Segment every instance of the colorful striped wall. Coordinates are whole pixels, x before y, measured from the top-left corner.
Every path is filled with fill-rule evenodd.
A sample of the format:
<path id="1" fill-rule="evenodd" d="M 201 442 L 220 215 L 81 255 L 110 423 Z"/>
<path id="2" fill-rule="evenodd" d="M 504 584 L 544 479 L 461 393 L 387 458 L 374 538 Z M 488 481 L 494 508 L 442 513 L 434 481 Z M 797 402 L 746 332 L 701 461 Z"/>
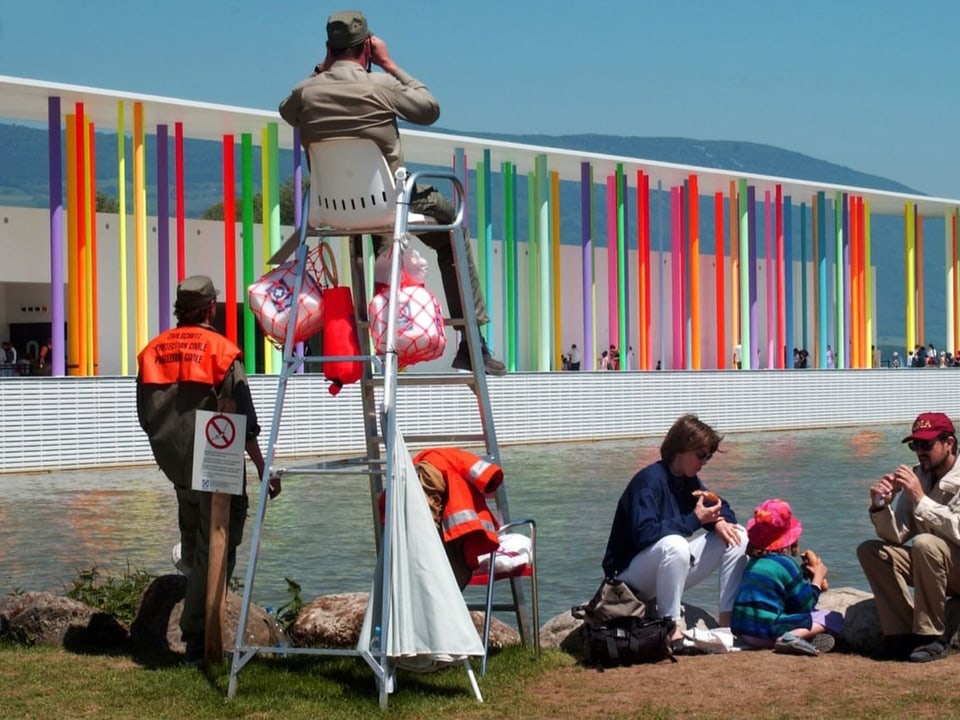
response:
<path id="1" fill-rule="evenodd" d="M 458 148 L 450 166 L 465 181 L 482 282 L 493 322 L 484 331 L 488 342 L 512 370 L 556 370 L 573 342 L 580 347 L 583 370 L 596 369 L 602 351 L 617 347 L 623 370 L 732 368 L 738 354 L 742 371 L 792 368 L 792 348 L 808 348 L 812 367 L 827 367 L 830 350 L 837 368 L 871 368 L 877 333 L 876 300 L 879 289 L 872 262 L 870 193 L 815 191 L 804 197 L 787 195 L 780 184 L 760 192 L 747 177 L 730 181 L 728 187 L 709 187 L 695 171 L 672 184 L 652 183 L 643 167 L 631 175 L 620 162 L 611 173 L 585 158 L 580 164 L 578 223 L 564 226 L 561 189 L 577 182 L 560 178 L 546 149 L 526 173 L 510 160 L 496 165 L 488 148 L 474 158 Z M 67 107 L 54 95 L 49 100 L 51 298 L 55 375 L 97 375 L 102 333 L 119 336 L 121 375 L 134 372 L 128 337 L 138 350 L 170 320 L 160 311 L 158 327 L 149 327 L 149 307 L 169 308 L 177 281 L 192 271 L 185 261 L 191 239 L 185 236 L 183 143 L 192 130 L 180 121 L 173 126 L 173 168 L 169 167 L 170 126 L 152 122 L 141 103 L 118 101 L 117 106 L 121 318 L 118 328 L 98 324 L 102 277 L 98 270 L 95 145 L 100 137 L 80 101 Z M 237 306 L 245 297 L 244 289 L 266 269 L 256 258 L 268 257 L 283 240 L 278 210 L 281 178 L 303 176 L 299 152 L 290 168 L 279 166 L 280 136 L 287 133 L 299 145 L 290 127 L 269 121 L 259 133 L 223 134 L 223 217 L 231 219 L 239 203 L 241 221 L 223 220 L 222 247 L 227 336 L 238 339 Z M 923 218 L 911 202 L 903 206 L 907 349 L 921 341 L 926 319 L 923 314 Z M 947 333 L 949 349 L 960 341 L 960 268 L 957 207 L 945 207 L 944 263 L 947 275 Z M 254 247 L 253 198 L 257 171 L 263 195 L 262 247 Z M 242 322 L 245 355 L 251 372 L 256 354 L 253 316 L 245 311 Z M 157 185 L 156 239 L 148 241 L 147 184 Z M 278 357 L 271 346 L 263 353 L 265 373 L 277 372 Z M 156 136 L 156 157 L 146 156 L 146 135 Z M 261 146 L 261 167 L 254 168 L 254 145 Z"/>

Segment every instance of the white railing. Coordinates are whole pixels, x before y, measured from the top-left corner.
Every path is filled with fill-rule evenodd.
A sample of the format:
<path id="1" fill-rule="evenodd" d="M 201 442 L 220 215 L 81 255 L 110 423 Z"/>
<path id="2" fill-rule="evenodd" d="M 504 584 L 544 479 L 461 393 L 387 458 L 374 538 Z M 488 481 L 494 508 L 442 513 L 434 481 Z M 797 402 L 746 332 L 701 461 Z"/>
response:
<path id="1" fill-rule="evenodd" d="M 507 444 L 660 436 L 681 413 L 694 412 L 723 433 L 851 426 L 869 427 L 892 423 L 908 425 L 919 411 L 940 410 L 960 419 L 955 390 L 960 369 L 921 369 L 762 371 L 519 373 L 488 382 L 500 445 Z M 153 463 L 149 445 L 136 420 L 134 378 L 2 378 L 0 385 L 0 473 Z M 307 374 L 290 379 L 278 447 L 278 459 L 365 451 L 358 386 L 348 386 L 338 397 L 329 396 L 323 376 Z M 399 387 L 398 422 L 405 432 L 477 433 L 474 395 L 466 387 Z M 271 416 L 277 380 L 275 376 L 253 376 L 250 383 L 265 437 Z"/>

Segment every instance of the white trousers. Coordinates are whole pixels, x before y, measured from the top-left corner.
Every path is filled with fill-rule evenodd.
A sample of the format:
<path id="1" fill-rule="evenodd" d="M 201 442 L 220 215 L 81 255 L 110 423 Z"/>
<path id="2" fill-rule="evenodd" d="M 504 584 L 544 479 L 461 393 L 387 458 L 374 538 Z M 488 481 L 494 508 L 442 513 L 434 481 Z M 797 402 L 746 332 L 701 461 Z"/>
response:
<path id="1" fill-rule="evenodd" d="M 747 560 L 745 555 L 746 537 L 744 528 L 737 526 L 740 537 L 740 544 L 727 547 L 722 539 L 713 532 L 705 532 L 691 539 L 678 535 L 669 535 L 637 554 L 626 569 L 618 575 L 643 599 L 657 598 L 657 614 L 679 620 L 681 616 L 681 599 L 683 590 L 698 585 L 719 567 L 719 593 L 718 612 L 731 612 Z"/>

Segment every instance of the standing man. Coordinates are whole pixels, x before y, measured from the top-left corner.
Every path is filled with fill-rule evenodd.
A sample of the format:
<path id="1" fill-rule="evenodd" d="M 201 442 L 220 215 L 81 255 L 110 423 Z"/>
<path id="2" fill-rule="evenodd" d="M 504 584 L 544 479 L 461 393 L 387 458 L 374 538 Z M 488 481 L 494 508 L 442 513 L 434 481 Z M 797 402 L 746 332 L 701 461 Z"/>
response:
<path id="1" fill-rule="evenodd" d="M 260 430 L 239 348 L 211 327 L 216 313 L 216 291 L 210 277 L 199 275 L 186 278 L 178 285 L 174 311 L 178 326 L 162 333 L 151 341 L 138 356 L 137 410 L 140 426 L 148 436 L 154 456 L 160 468 L 173 484 L 177 495 L 182 558 L 188 578 L 184 607 L 180 625 L 188 662 L 203 659 L 206 592 L 210 530 L 211 493 L 192 490 L 195 414 L 197 410 L 235 412 L 246 416 L 246 451 L 262 480 L 264 472 L 264 461 L 257 439 Z M 248 499 L 245 494 L 231 496 L 227 567 L 227 577 L 232 576 L 248 508 Z M 281 487 L 280 477 L 270 477 L 270 498 L 279 494 Z"/>
<path id="2" fill-rule="evenodd" d="M 920 414 L 913 424 L 911 434 L 902 440 L 917 455 L 918 465 L 901 465 L 871 486 L 870 517 L 881 540 L 867 540 L 858 547 L 857 556 L 874 593 L 884 637 L 884 652 L 891 658 L 922 662 L 941 659 L 949 653 L 945 637 L 945 606 L 947 595 L 960 595 L 960 467 L 957 463 L 957 440 L 954 425 L 946 414 L 933 412 Z M 895 508 L 892 500 L 899 493 Z"/>
<path id="3" fill-rule="evenodd" d="M 576 343 L 571 345 L 568 358 L 569 360 L 569 370 L 574 371 L 579 371 L 581 368 L 581 353 Z"/>
<path id="4" fill-rule="evenodd" d="M 291 125 L 300 129 L 302 145 L 306 148 L 313 142 L 336 138 L 353 137 L 373 140 L 379 147 L 393 173 L 404 163 L 397 122 L 398 118 L 419 125 L 431 125 L 438 119 L 440 110 L 437 102 L 425 85 L 401 69 L 390 56 L 385 41 L 369 32 L 365 16 L 359 11 L 347 10 L 332 14 L 327 21 L 326 57 L 314 70 L 313 74 L 297 85 L 279 107 L 280 115 Z M 463 318 L 458 279 L 449 234 L 444 231 L 420 235 L 421 242 L 436 251 L 450 318 Z M 455 208 L 434 187 L 417 185 L 411 196 L 410 211 L 430 216 L 442 224 L 451 224 L 455 218 Z M 484 326 L 489 320 L 468 236 L 464 239 L 477 322 Z M 493 375 L 505 375 L 505 364 L 493 358 L 484 342 L 482 352 L 486 373 Z M 468 347 L 462 340 L 452 366 L 466 371 L 471 369 Z M 373 64 L 382 69 L 383 73 L 370 72 Z M 376 243 L 378 251 L 383 241 L 381 237 Z"/>

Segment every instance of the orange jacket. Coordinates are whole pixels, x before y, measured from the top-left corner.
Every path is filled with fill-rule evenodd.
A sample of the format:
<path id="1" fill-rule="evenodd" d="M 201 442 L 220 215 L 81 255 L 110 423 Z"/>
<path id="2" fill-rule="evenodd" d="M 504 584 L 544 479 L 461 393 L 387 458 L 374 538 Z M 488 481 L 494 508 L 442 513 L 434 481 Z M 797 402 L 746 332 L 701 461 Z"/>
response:
<path id="1" fill-rule="evenodd" d="M 441 529 L 444 542 L 449 542 L 462 537 L 465 559 L 471 568 L 477 568 L 478 562 L 477 557 L 494 551 L 499 547 L 498 524 L 487 504 L 485 496 L 495 491 L 503 481 L 503 472 L 501 468 L 469 452 L 456 448 L 432 448 L 421 451 L 414 458 L 414 465 L 425 460 L 443 473 L 447 487 L 447 498 L 443 511 Z"/>
<path id="2" fill-rule="evenodd" d="M 201 326 L 185 326 L 168 330 L 151 341 L 138 357 L 139 373 L 143 383 L 154 385 L 168 385 L 180 382 L 194 382 L 219 387 L 234 361 L 240 354 L 240 350 L 224 336 L 211 329 Z"/>

